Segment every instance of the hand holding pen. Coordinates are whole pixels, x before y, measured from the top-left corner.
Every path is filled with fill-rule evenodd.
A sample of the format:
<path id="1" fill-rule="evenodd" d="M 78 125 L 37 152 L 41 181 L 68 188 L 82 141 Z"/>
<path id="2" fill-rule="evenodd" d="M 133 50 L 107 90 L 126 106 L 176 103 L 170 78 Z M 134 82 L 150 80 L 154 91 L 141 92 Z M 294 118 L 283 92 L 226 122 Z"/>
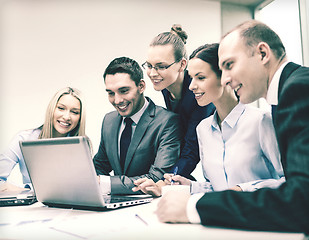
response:
<path id="1" fill-rule="evenodd" d="M 165 184 L 169 185 L 189 185 L 191 184 L 191 180 L 188 179 L 179 175 L 177 175 L 178 171 L 178 167 L 176 166 L 174 169 L 173 174 L 164 174 L 165 181 Z"/>
<path id="2" fill-rule="evenodd" d="M 177 165 L 174 169 L 173 176 L 172 177 L 177 175 L 178 170 L 178 166 Z M 175 182 L 171 177 L 171 184 L 172 186 Z"/>

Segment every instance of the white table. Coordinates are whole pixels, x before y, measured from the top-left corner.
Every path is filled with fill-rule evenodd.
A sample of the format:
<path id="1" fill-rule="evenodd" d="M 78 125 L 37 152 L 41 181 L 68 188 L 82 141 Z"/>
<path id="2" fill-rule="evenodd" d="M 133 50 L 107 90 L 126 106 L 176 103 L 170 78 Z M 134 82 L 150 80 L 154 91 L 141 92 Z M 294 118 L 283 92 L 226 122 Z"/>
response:
<path id="1" fill-rule="evenodd" d="M 125 239 L 145 239 L 149 240 L 156 239 L 177 239 L 196 240 L 201 239 L 205 240 L 209 239 L 213 240 L 222 239 L 241 240 L 241 239 L 250 240 L 309 240 L 302 234 L 268 232 L 246 231 L 220 228 L 206 227 L 196 224 L 172 224 L 160 223 L 155 215 L 156 205 L 159 199 L 155 199 L 151 203 L 130 207 L 101 212 L 93 211 L 52 208 L 47 207 L 40 203 L 36 203 L 30 206 L 8 207 L 4 207 L 0 208 L 0 239 L 42 239 L 46 240 L 51 239 L 55 240 L 60 239 Z M 143 220 L 136 217 L 137 213 Z"/>

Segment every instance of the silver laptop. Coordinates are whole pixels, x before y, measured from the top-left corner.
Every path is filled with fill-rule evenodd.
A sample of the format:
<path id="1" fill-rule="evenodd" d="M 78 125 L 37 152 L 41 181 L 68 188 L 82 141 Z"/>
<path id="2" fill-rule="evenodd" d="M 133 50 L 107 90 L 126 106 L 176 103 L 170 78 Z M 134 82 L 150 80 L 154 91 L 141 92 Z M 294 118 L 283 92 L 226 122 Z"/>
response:
<path id="1" fill-rule="evenodd" d="M 11 206 L 30 205 L 36 202 L 37 201 L 35 195 L 33 191 L 31 190 L 23 189 L 25 190 L 15 191 L 8 191 L 0 192 L 0 207 Z"/>
<path id="2" fill-rule="evenodd" d="M 87 137 L 66 137 L 64 138 L 42 139 L 27 141 L 20 141 L 20 145 L 30 177 L 36 196 L 37 200 L 48 206 L 55 207 L 61 207 L 85 209 L 111 209 L 150 202 L 152 199 L 150 195 L 126 196 L 104 196 L 101 192 L 90 151 Z"/>

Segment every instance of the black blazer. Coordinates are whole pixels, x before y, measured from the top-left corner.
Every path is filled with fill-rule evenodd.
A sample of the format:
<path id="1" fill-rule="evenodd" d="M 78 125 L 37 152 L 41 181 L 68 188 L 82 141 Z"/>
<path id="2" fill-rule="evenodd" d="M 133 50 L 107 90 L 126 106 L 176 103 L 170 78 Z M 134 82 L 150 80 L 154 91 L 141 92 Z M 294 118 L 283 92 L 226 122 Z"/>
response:
<path id="1" fill-rule="evenodd" d="M 286 182 L 277 189 L 264 188 L 253 192 L 243 192 L 229 191 L 207 193 L 197 202 L 197 209 L 201 218 L 202 224 L 246 229 L 274 231 L 304 232 L 309 234 L 309 68 L 300 66 L 290 62 L 284 69 L 279 82 L 278 103 L 274 124 L 286 178 Z"/>
<path id="2" fill-rule="evenodd" d="M 178 166 L 178 174 L 190 178 L 190 175 L 200 160 L 199 153 L 199 148 L 197 139 L 196 128 L 200 121 L 208 117 L 214 113 L 215 108 L 213 104 L 211 103 L 205 106 L 199 106 L 192 91 L 188 89 L 192 80 L 187 71 L 185 71 L 181 97 L 176 108 L 172 110 L 171 98 L 171 94 L 167 89 L 163 89 L 162 92 L 167 109 L 168 109 L 176 113 L 180 116 L 181 129 L 183 137 L 183 144 L 181 150 L 181 155 L 176 165 Z"/>

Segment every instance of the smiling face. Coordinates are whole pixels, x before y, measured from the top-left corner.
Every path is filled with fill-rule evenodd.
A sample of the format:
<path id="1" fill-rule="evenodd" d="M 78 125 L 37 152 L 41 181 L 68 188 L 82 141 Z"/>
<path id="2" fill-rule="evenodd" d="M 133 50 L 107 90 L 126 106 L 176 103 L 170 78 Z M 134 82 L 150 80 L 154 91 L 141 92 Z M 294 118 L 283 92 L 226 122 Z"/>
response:
<path id="1" fill-rule="evenodd" d="M 262 97 L 266 97 L 268 84 L 268 81 L 266 69 L 262 62 L 263 58 L 258 52 L 256 48 L 252 48 L 251 53 L 248 47 L 246 47 L 242 40 L 241 40 L 237 31 L 234 31 L 226 36 L 221 42 L 219 48 L 219 65 L 222 70 L 222 78 L 221 76 L 222 86 L 227 84 L 231 86 L 239 97 L 239 100 L 243 103 L 250 103 Z"/>
<path id="2" fill-rule="evenodd" d="M 147 74 L 153 84 L 153 86 L 156 91 L 160 91 L 170 86 L 176 82 L 179 77 L 179 75 L 184 69 L 184 64 L 183 60 L 175 63 L 174 64 L 175 60 L 173 46 L 170 44 L 166 45 L 157 45 L 149 47 L 148 52 L 147 61 L 146 61 L 148 65 L 154 67 L 158 67 L 158 70 L 147 68 Z M 172 65 L 166 69 L 163 68 L 170 65 Z"/>
<path id="3" fill-rule="evenodd" d="M 194 93 L 198 104 L 201 106 L 205 106 L 212 102 L 216 101 L 222 96 L 224 89 L 221 84 L 220 78 L 217 75 L 212 69 L 210 64 L 198 58 L 194 58 L 189 61 L 188 66 L 188 71 L 192 79 L 189 89 Z"/>
<path id="4" fill-rule="evenodd" d="M 55 108 L 53 116 L 53 136 L 56 137 L 63 137 L 76 128 L 80 120 L 80 114 L 81 110 L 80 101 L 76 98 L 73 96 L 69 94 L 65 94 L 61 97 L 60 97 Z"/>
<path id="5" fill-rule="evenodd" d="M 142 79 L 139 83 L 137 87 L 135 83 L 131 78 L 129 74 L 125 73 L 117 73 L 113 75 L 108 74 L 105 78 L 105 83 L 106 89 L 110 103 L 112 104 L 121 116 L 125 117 L 129 117 L 133 115 L 139 111 L 143 107 L 144 103 L 144 98 L 143 93 L 145 89 L 145 83 Z"/>

